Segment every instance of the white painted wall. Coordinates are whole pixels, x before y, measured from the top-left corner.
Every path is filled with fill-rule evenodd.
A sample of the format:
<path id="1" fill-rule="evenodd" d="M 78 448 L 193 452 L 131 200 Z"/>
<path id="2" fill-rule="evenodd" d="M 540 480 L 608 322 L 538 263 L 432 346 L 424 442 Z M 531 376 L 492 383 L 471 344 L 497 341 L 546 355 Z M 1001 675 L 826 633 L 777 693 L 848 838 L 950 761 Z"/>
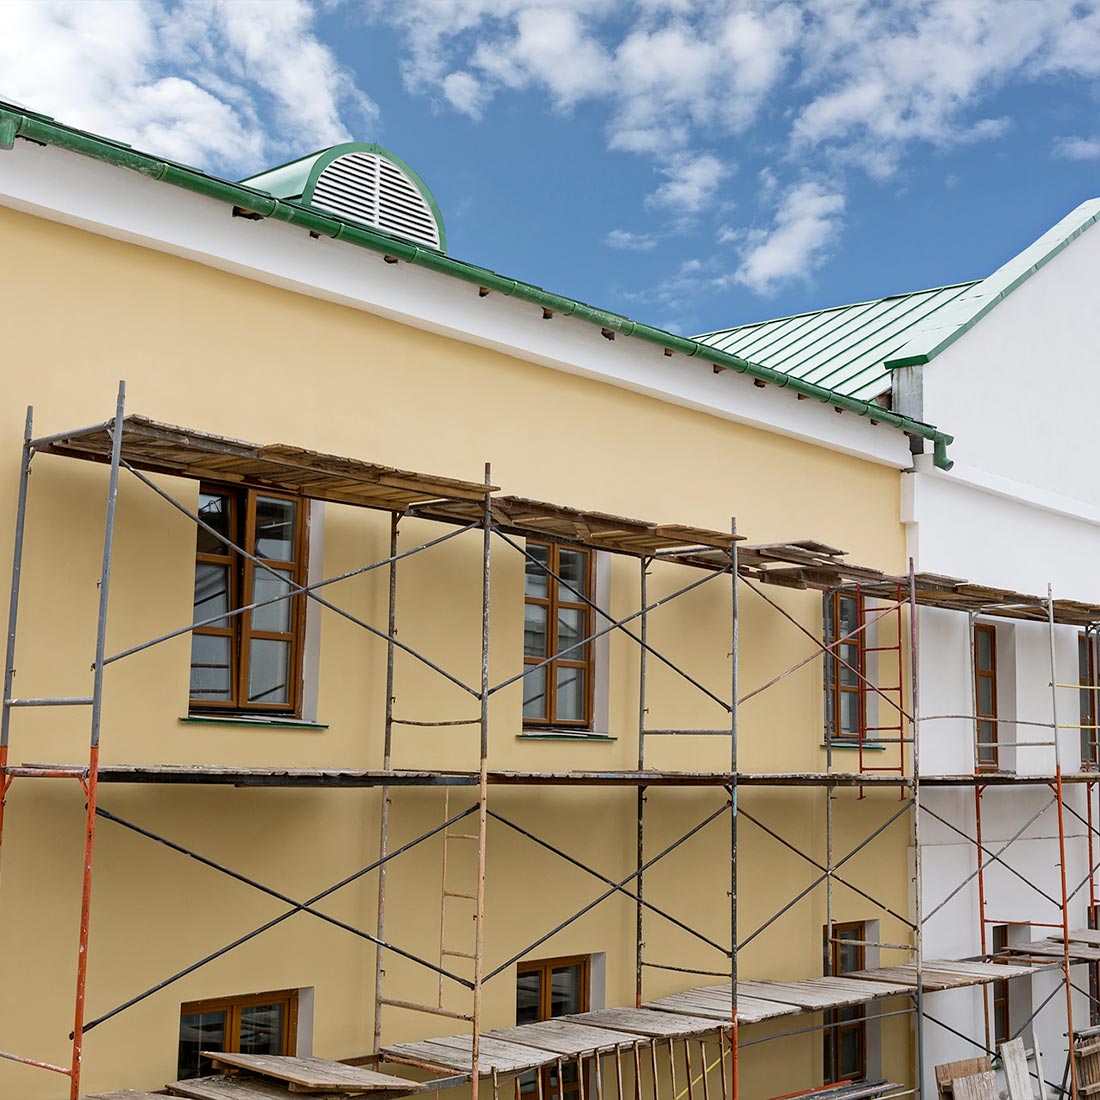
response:
<path id="1" fill-rule="evenodd" d="M 916 568 L 1044 597 L 1050 583 L 1055 596 L 1100 603 L 1100 481 L 1093 472 L 1091 430 L 1100 397 L 1100 312 L 1093 301 L 1100 270 L 1100 227 L 1080 236 L 923 370 L 924 416 L 955 434 L 953 471 L 940 472 L 925 455 L 904 478 L 903 508 Z M 1057 815 L 1047 785 L 1015 789 L 988 787 L 982 801 L 983 844 L 995 853 L 1036 813 L 1040 814 L 1003 854 L 1015 874 L 986 856 L 985 917 L 998 922 L 1027 921 L 1032 926 L 1012 930 L 1010 940 L 1043 939 L 1056 930 L 1039 925 L 1061 921 L 1060 908 L 1049 900 L 1062 896 Z M 973 837 L 976 830 L 973 790 L 925 789 L 922 848 L 926 959 L 975 956 L 981 952 L 977 881 L 964 881 L 975 871 L 976 848 L 931 814 Z M 921 714 L 928 717 L 921 732 L 921 773 L 972 773 L 974 765 L 973 724 L 966 719 L 934 717 L 973 714 L 968 615 L 925 607 L 920 614 Z M 1052 740 L 1051 670 L 1048 629 L 1041 623 L 988 619 L 997 625 L 999 715 L 1037 725 L 1001 725 L 1000 740 L 1022 743 L 1002 750 L 1002 767 L 1024 774 L 1052 775 L 1057 761 Z M 1029 1030 L 1042 1046 L 1047 1079 L 1060 1082 L 1065 1059 L 1066 998 L 1055 971 L 1013 982 L 1009 990 L 1014 1029 L 1054 993 Z M 931 994 L 925 1008 L 932 1016 L 981 1042 L 984 1037 L 983 994 L 976 990 Z M 1088 873 L 1087 829 L 1069 811 L 1086 814 L 1086 789 L 1071 785 L 1066 796 L 1066 876 L 1071 892 Z M 931 1021 L 925 1027 L 925 1090 L 934 1096 L 932 1066 L 979 1053 L 972 1045 Z M 1077 628 L 1057 627 L 1055 633 L 1055 680 L 1077 682 Z M 1063 770 L 1080 771 L 1079 732 L 1058 733 Z M 1078 723 L 1078 693 L 1074 688 L 1057 691 L 1058 723 Z M 1088 886 L 1079 889 L 1070 904 L 1071 927 L 1087 925 Z M 1073 994 L 1076 1024 L 1089 1023 L 1088 998 Z M 1087 968 L 1076 966 L 1073 982 L 1087 990 Z"/>

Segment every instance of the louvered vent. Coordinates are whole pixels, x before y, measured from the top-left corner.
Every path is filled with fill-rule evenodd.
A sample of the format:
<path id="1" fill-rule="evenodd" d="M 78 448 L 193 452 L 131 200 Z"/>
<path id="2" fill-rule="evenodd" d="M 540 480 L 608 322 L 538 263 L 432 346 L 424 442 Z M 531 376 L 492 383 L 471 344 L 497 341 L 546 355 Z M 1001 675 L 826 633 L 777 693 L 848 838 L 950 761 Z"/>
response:
<path id="1" fill-rule="evenodd" d="M 419 189 L 407 174 L 386 158 L 375 153 L 353 152 L 336 157 L 319 175 L 310 201 L 311 205 L 349 219 L 360 221 L 397 236 L 435 248 L 440 248 L 440 233 L 435 214 Z"/>

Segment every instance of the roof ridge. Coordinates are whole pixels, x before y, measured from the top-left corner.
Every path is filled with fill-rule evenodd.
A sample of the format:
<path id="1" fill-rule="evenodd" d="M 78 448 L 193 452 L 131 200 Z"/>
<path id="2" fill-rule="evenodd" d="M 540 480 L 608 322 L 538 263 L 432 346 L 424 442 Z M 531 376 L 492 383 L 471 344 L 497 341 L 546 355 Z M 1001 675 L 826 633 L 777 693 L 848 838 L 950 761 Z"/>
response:
<path id="1" fill-rule="evenodd" d="M 863 305 L 870 305 L 896 298 L 904 298 L 919 294 L 928 294 L 951 289 L 973 286 L 984 281 L 989 276 L 968 280 L 961 280 L 957 282 L 878 296 L 873 298 L 837 304 L 787 315 L 782 315 L 720 328 L 697 334 L 692 338 L 698 339 L 762 325 L 771 324 L 853 308 Z"/>

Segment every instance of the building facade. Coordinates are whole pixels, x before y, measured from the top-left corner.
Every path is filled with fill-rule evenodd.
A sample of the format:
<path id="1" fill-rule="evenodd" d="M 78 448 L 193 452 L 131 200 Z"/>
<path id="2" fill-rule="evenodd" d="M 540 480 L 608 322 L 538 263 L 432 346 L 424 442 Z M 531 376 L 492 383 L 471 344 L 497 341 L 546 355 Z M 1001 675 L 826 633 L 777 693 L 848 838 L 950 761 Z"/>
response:
<path id="1" fill-rule="evenodd" d="M 0 219 L 9 325 L 0 509 L 9 551 L 24 514 L 15 659 L 8 699 L 0 927 L 7 951 L 0 1017 L 0 1094 L 44 1100 L 69 1094 L 70 1082 L 25 1060 L 69 1068 L 75 975 L 86 964 L 79 1090 L 152 1089 L 208 1069 L 201 1050 L 244 1049 L 345 1059 L 467 1029 L 473 981 L 481 1030 L 603 1007 L 632 1006 L 729 980 L 731 916 L 737 922 L 739 982 L 791 982 L 912 960 L 910 834 L 903 721 L 897 718 L 897 778 L 879 782 L 848 731 L 848 608 L 821 591 L 838 581 L 740 586 L 736 640 L 731 643 L 732 585 L 721 580 L 733 517 L 756 574 L 836 558 L 832 546 L 895 578 L 907 574 L 901 477 L 917 435 L 944 461 L 949 437 L 921 422 L 813 385 L 787 387 L 774 371 L 450 259 L 444 251 L 305 200 L 309 181 L 261 178 L 271 191 L 219 181 L 7 107 L 0 112 Z M 743 1008 L 736 1060 L 715 1034 L 691 1053 L 737 1096 L 773 1097 L 852 1077 L 908 1082 L 914 1050 L 911 995 L 901 986 L 893 998 L 759 1011 Z M 903 599 L 879 625 L 882 728 L 906 692 L 909 653 Z M 94 875 L 85 875 L 90 707 L 18 705 L 14 702 L 101 698 Z M 110 448 L 121 423 L 119 484 L 103 653 L 95 645 L 109 471 Z M 453 536 L 398 563 L 395 630 L 390 627 L 390 569 L 393 515 L 400 514 L 396 553 Z M 385 913 L 379 914 L 380 819 L 387 817 Z M 442 823 L 481 805 L 484 829 Z M 25 510 L 18 507 L 20 455 L 31 461 Z M 82 883 L 92 883 L 87 937 L 81 935 Z M 818 642 L 827 630 L 839 647 L 823 666 Z M 338 576 L 318 600 L 291 594 Z M 112 419 L 119 380 L 126 380 L 124 419 Z M 643 863 L 645 910 L 629 892 Z M 397 164 L 371 146 L 344 152 Z M 499 512 L 483 513 L 487 477 Z M 374 938 L 386 941 L 380 987 Z M 580 1084 L 559 1068 L 559 1092 Z M 483 615 L 487 559 L 492 609 Z"/>

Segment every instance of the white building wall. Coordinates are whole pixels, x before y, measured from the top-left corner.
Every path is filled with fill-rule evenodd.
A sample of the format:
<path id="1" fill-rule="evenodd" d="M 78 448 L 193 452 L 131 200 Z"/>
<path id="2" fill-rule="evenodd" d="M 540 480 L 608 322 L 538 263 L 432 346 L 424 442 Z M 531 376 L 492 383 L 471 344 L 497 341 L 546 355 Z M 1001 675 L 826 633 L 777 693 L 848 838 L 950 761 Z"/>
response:
<path id="1" fill-rule="evenodd" d="M 1100 268 L 1099 228 L 1085 233 L 1043 267 L 923 370 L 924 418 L 954 433 L 952 472 L 934 471 L 929 456 L 920 456 L 903 495 L 910 548 L 918 570 L 962 578 L 971 582 L 1045 597 L 1049 583 L 1056 597 L 1100 603 L 1100 479 L 1095 476 L 1090 432 L 1100 398 L 1100 314 L 1093 301 Z M 1010 943 L 1048 937 L 1060 921 L 1061 871 L 1056 810 L 1050 786 L 987 787 L 982 798 L 982 841 L 995 854 L 1034 815 L 1038 815 L 1004 851 L 1004 863 L 985 857 L 985 917 L 998 923 L 1027 922 L 1010 930 Z M 953 830 L 975 836 L 975 795 L 971 788 L 923 788 L 922 846 L 925 958 L 963 958 L 981 954 L 978 888 L 975 845 Z M 1053 749 L 1050 641 L 1046 624 L 989 618 L 997 627 L 1001 768 L 1021 774 L 1053 775 L 1059 755 L 1065 772 L 1081 771 L 1080 734 L 1073 728 L 1059 731 L 1059 754 Z M 925 607 L 920 613 L 921 773 L 970 774 L 974 768 L 973 722 L 939 715 L 973 715 L 968 615 Z M 1010 1000 L 1013 1030 L 1040 1009 L 1024 1036 L 1042 1047 L 1047 1080 L 1061 1081 L 1065 1056 L 1066 1006 L 1057 970 L 1012 982 Z M 1086 787 L 1068 784 L 1065 801 L 1066 863 L 1071 928 L 1087 925 L 1089 858 L 1086 826 Z M 930 1016 L 984 1043 L 983 994 L 979 989 L 931 993 L 925 1003 Z M 925 1027 L 925 1096 L 935 1095 L 933 1066 L 980 1053 L 973 1045 L 930 1020 Z M 1055 632 L 1055 681 L 1076 684 L 1078 628 L 1059 626 Z M 1058 723 L 1072 726 L 1079 721 L 1077 688 L 1057 689 Z M 1075 1025 L 1089 1023 L 1088 999 L 1073 993 Z M 1073 983 L 1088 990 L 1087 967 L 1073 967 Z"/>

